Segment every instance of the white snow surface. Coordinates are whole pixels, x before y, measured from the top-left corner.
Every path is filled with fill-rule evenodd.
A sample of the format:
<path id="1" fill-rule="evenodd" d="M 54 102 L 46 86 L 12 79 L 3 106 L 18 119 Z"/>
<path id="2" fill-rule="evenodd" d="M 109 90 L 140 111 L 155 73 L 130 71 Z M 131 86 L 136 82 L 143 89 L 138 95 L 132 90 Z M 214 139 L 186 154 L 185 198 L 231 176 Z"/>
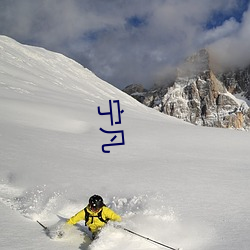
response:
<path id="1" fill-rule="evenodd" d="M 83 222 L 66 230 L 64 238 L 49 238 L 35 220 L 40 221 L 53 230 L 56 226 L 65 224 L 58 216 L 69 218 L 85 206 L 90 196 L 94 194 L 102 195 L 106 204 L 123 217 L 122 226 L 149 238 L 175 248 L 186 250 L 250 250 L 250 161 L 249 150 L 250 136 L 249 132 L 194 126 L 145 107 L 124 93 L 100 79 L 87 69 L 62 55 L 39 48 L 22 45 L 7 37 L 0 35 L 0 204 L 1 220 L 0 249 L 45 249 L 134 250 L 141 249 L 145 250 L 164 249 L 163 247 L 108 224 L 102 231 L 98 239 L 91 243 L 84 233 L 86 229 Z M 102 112 L 109 111 L 109 100 L 119 100 L 121 108 L 125 111 L 121 116 L 121 123 L 111 126 L 109 116 L 98 114 L 96 107 L 100 106 Z M 110 135 L 100 132 L 100 128 L 108 130 L 124 130 L 125 145 L 109 147 L 110 153 L 102 153 L 102 144 L 110 143 Z"/>

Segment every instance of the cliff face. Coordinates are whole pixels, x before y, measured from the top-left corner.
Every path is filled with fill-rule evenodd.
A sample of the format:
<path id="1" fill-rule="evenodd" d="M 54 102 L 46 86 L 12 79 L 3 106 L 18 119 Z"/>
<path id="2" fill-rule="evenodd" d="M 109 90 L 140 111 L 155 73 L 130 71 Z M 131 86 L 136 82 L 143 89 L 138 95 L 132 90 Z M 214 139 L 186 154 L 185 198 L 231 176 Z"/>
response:
<path id="1" fill-rule="evenodd" d="M 190 57 L 178 68 L 176 79 L 170 88 L 166 86 L 156 87 L 148 91 L 139 91 L 130 94 L 138 100 L 148 106 L 156 109 L 166 114 L 179 118 L 197 125 L 216 127 L 244 129 L 250 128 L 250 110 L 246 102 L 235 97 L 233 94 L 240 93 L 246 97 L 250 97 L 249 84 L 249 69 L 241 70 L 215 75 L 210 66 L 209 54 L 207 50 L 202 50 Z"/>
<path id="2" fill-rule="evenodd" d="M 221 74 L 218 74 L 218 79 L 224 83 L 230 93 L 236 94 L 239 93 L 249 100 L 250 100 L 250 66 L 247 67 L 243 69 L 229 70 Z"/>

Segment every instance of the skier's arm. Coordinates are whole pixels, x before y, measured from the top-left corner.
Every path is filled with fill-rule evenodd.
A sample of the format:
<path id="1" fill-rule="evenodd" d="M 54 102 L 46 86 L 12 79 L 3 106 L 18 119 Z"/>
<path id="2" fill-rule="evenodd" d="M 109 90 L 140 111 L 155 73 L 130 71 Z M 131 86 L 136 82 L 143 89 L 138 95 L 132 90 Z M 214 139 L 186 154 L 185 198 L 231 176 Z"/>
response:
<path id="1" fill-rule="evenodd" d="M 117 214 L 112 210 L 106 207 L 105 208 L 105 216 L 106 218 L 111 220 L 114 221 L 120 222 L 122 220 L 121 216 Z"/>
<path id="2" fill-rule="evenodd" d="M 67 224 L 73 225 L 80 221 L 80 220 L 84 220 L 85 216 L 85 212 L 86 211 L 82 210 L 80 211 L 69 219 L 67 222 Z"/>

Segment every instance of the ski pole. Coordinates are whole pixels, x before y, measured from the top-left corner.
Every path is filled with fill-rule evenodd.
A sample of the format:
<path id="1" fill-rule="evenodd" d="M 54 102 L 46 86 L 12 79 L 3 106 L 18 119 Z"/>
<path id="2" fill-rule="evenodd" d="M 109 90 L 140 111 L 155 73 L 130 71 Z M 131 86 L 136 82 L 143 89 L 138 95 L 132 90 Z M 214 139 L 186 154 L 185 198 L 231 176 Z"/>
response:
<path id="1" fill-rule="evenodd" d="M 48 228 L 42 224 L 42 223 L 37 220 L 37 223 L 43 227 L 45 229 L 43 230 L 48 230 Z"/>
<path id="2" fill-rule="evenodd" d="M 162 243 L 156 241 L 144 236 L 130 230 L 125 228 L 121 228 L 124 230 L 130 233 L 145 239 L 152 242 L 167 248 L 173 250 L 181 250 L 178 248 L 174 248 L 166 245 Z"/>

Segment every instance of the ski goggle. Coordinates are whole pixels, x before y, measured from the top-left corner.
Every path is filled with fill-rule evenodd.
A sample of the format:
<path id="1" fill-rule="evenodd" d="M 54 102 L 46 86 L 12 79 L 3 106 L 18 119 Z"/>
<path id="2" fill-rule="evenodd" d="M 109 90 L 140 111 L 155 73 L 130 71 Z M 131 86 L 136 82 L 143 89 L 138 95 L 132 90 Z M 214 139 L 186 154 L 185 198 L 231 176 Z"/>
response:
<path id="1" fill-rule="evenodd" d="M 97 206 L 95 205 L 91 205 L 89 206 L 91 210 L 96 212 L 97 211 L 101 209 Z"/>

